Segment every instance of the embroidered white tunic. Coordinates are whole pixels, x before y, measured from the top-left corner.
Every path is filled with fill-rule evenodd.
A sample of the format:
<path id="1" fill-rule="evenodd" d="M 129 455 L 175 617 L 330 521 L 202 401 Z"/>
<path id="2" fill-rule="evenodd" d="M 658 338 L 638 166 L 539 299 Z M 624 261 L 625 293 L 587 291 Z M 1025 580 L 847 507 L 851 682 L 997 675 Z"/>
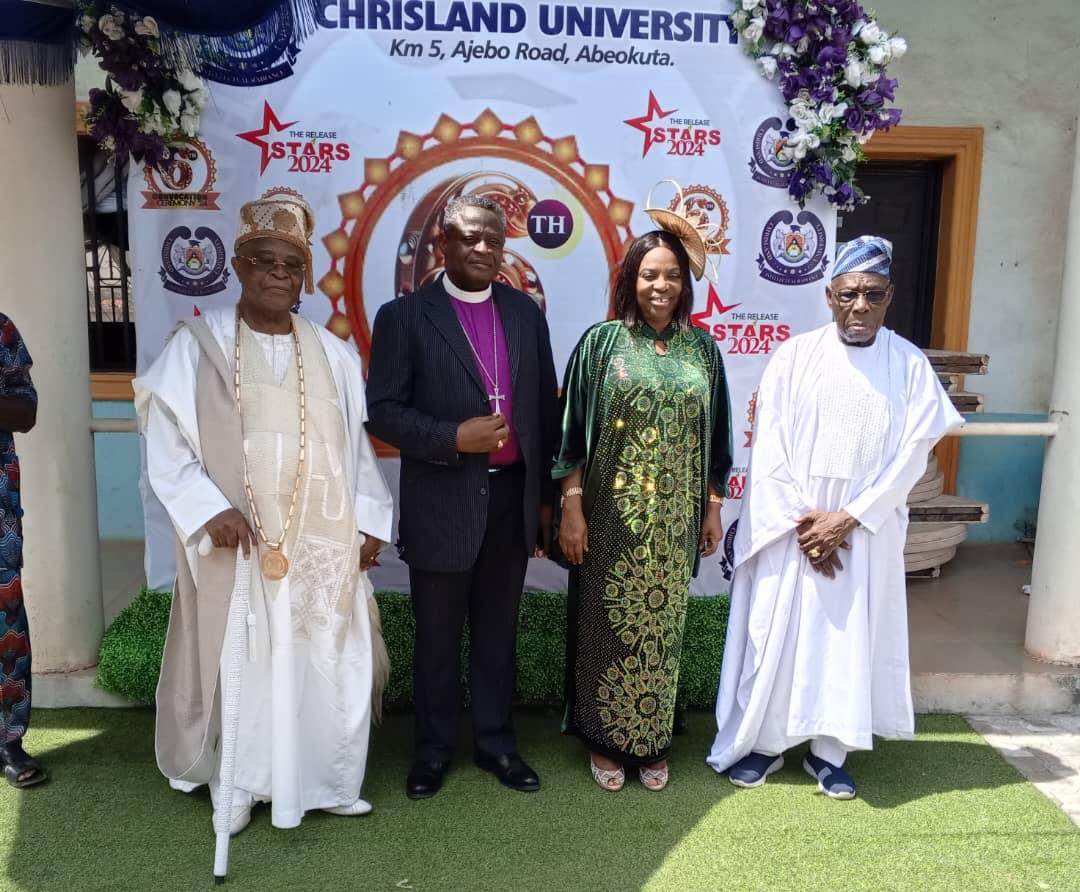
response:
<path id="1" fill-rule="evenodd" d="M 833 323 L 784 343 L 770 362 L 761 381 L 747 488 L 736 532 L 731 608 L 716 710 L 718 731 L 707 762 L 721 772 L 752 751 L 778 753 L 814 737 L 832 737 L 849 749 L 872 749 L 872 735 L 909 737 L 914 731 L 910 689 L 903 549 L 907 526 L 906 495 L 925 470 L 929 449 L 960 419 L 923 353 L 901 337 L 884 328 L 869 348 L 843 345 Z M 844 568 L 831 580 L 815 572 L 797 545 L 796 517 L 812 511 L 847 511 L 861 524 L 849 535 L 850 551 L 839 552 Z"/>
<path id="2" fill-rule="evenodd" d="M 364 776 L 371 714 L 372 648 L 366 599 L 373 593 L 366 573 L 357 572 L 362 530 L 390 542 L 393 504 L 363 426 L 366 416 L 361 365 L 354 351 L 331 334 L 297 318 L 303 351 L 307 410 L 307 454 L 296 511 L 285 549 L 292 567 L 280 583 L 264 579 L 253 559 L 251 585 L 254 659 L 245 663 L 240 681 L 240 711 L 235 778 L 238 800 L 271 800 L 274 827 L 295 827 L 307 810 L 349 805 L 358 799 Z M 191 334 L 181 328 L 149 372 L 137 381 L 137 405 L 144 419 L 149 479 L 186 546 L 192 574 L 198 574 L 195 553 L 206 521 L 231 506 L 202 466 L 194 392 L 200 350 Z M 251 480 L 260 516 L 270 542 L 279 539 L 288 513 L 299 456 L 298 378 L 292 337 L 260 335 L 242 326 L 242 413 Z M 232 309 L 205 313 L 206 321 L 228 360 L 233 363 L 235 314 Z"/>

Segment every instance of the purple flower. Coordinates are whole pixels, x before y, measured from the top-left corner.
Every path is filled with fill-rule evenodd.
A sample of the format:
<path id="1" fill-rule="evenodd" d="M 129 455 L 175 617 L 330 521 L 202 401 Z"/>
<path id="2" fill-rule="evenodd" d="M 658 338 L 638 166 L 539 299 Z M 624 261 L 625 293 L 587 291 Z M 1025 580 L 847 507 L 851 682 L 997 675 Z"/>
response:
<path id="1" fill-rule="evenodd" d="M 861 132 L 864 128 L 866 116 L 864 111 L 859 105 L 852 103 L 845 114 L 845 124 L 848 129 L 857 132 Z"/>

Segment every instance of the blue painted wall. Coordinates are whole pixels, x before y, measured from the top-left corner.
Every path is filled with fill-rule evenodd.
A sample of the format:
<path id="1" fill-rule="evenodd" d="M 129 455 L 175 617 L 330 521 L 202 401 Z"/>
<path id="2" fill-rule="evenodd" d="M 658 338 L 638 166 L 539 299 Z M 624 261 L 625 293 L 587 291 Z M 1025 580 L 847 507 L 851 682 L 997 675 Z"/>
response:
<path id="1" fill-rule="evenodd" d="M 958 495 L 990 502 L 990 518 L 987 524 L 970 526 L 969 542 L 1012 542 L 1020 535 L 1015 524 L 1035 521 L 1039 498 L 1045 441 L 1040 438 L 963 438 L 957 484 Z M 96 434 L 95 438 L 99 528 L 101 537 L 108 539 L 141 539 L 145 533 L 138 487 L 139 469 L 139 447 L 137 434 Z M 98 417 L 134 417 L 134 409 L 131 401 L 94 401 L 94 415 Z M 1046 421 L 1043 415 L 994 413 L 969 416 L 969 421 Z"/>
<path id="2" fill-rule="evenodd" d="M 138 435 L 133 433 L 99 433 L 94 435 L 97 488 L 99 534 L 104 539 L 141 539 L 144 535 L 143 515 L 138 486 L 140 462 Z M 135 417 L 132 401 L 93 401 L 93 413 L 94 417 Z"/>
<path id="3" fill-rule="evenodd" d="M 957 482 L 957 495 L 989 502 L 990 508 L 989 523 L 970 525 L 968 542 L 1012 542 L 1022 535 L 1016 524 L 1036 522 L 1046 439 L 1030 437 L 962 437 Z M 987 413 L 968 416 L 966 420 L 975 423 L 995 421 L 1046 421 L 1046 415 L 1003 413 Z"/>

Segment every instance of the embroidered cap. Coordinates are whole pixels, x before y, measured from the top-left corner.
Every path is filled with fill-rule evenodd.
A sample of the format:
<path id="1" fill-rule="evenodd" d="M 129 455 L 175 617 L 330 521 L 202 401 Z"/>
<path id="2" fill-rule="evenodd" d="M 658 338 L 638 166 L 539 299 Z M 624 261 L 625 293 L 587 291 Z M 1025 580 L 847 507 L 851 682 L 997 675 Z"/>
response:
<path id="1" fill-rule="evenodd" d="M 233 250 L 237 252 L 244 243 L 261 238 L 277 238 L 295 246 L 305 253 L 305 289 L 308 294 L 314 293 L 311 244 L 311 237 L 315 227 L 314 213 L 310 205 L 298 191 L 285 187 L 272 187 L 257 200 L 244 204 L 240 211 L 240 223 Z"/>
<path id="2" fill-rule="evenodd" d="M 893 249 L 892 243 L 886 239 L 876 236 L 860 236 L 848 242 L 838 245 L 832 275 L 835 278 L 846 273 L 857 272 L 875 273 L 888 278 L 890 273 Z"/>

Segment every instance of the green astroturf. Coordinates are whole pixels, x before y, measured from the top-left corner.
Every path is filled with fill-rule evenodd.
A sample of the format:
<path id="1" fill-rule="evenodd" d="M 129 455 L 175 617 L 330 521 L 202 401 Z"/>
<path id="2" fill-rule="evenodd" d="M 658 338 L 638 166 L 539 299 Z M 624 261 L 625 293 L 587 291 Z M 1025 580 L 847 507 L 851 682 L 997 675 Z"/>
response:
<path id="1" fill-rule="evenodd" d="M 524 753 L 543 777 L 539 794 L 521 794 L 503 788 L 471 764 L 463 725 L 461 753 L 442 792 L 431 801 L 409 802 L 402 790 L 411 752 L 412 718 L 393 713 L 374 736 L 364 794 L 375 806 L 374 814 L 356 819 L 311 813 L 297 830 L 274 830 L 266 807 L 257 809 L 251 826 L 233 841 L 229 890 L 281 890 L 545 890 L 828 890 L 946 890 L 950 892 L 1025 890 L 1080 890 L 1080 832 L 956 716 L 921 717 L 916 741 L 879 743 L 874 753 L 852 755 L 849 765 L 859 784 L 860 798 L 851 802 L 827 801 L 800 768 L 800 752 L 760 790 L 736 790 L 703 762 L 714 729 L 710 714 L 691 713 L 688 732 L 675 740 L 670 788 L 656 795 L 633 780 L 618 794 L 607 793 L 592 783 L 580 743 L 559 734 L 555 711 L 519 712 L 516 724 Z M 208 796 L 173 792 L 155 770 L 152 746 L 153 714 L 140 710 L 37 710 L 26 743 L 52 774 L 47 785 L 19 792 L 0 782 L 0 889 L 72 892 L 212 889 L 213 834 Z"/>

